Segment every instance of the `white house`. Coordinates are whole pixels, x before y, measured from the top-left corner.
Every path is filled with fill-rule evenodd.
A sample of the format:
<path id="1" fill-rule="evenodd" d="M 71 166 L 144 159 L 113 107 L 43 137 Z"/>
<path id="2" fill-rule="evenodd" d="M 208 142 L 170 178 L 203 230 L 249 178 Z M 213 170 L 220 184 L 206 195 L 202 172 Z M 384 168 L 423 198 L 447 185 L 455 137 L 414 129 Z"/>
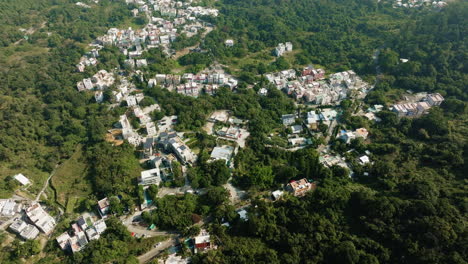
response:
<path id="1" fill-rule="evenodd" d="M 23 186 L 31 184 L 30 180 L 23 175 L 24 174 L 18 173 L 20 174 L 17 174 L 13 176 L 14 178 L 15 179 L 20 182 Z"/>
<path id="2" fill-rule="evenodd" d="M 156 168 L 148 170 L 143 171 L 142 170 L 139 184 L 144 185 L 151 185 L 155 184 L 158 185 L 161 181 L 160 171 L 159 167 L 156 167 Z"/>

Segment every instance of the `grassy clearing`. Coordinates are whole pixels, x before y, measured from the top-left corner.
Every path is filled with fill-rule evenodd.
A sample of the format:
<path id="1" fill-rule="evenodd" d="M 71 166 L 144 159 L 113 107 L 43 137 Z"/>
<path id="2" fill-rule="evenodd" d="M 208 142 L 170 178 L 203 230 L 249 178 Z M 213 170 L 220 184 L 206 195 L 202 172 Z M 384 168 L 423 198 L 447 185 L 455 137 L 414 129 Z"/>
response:
<path id="1" fill-rule="evenodd" d="M 21 173 L 27 177 L 33 184 L 25 188 L 21 187 L 19 191 L 26 194 L 28 196 L 34 196 L 42 187 L 44 182 L 48 178 L 48 173 L 41 171 L 37 169 L 32 166 L 26 166 L 22 168 L 18 168 L 15 166 L 11 166 L 7 163 L 2 163 L 0 166 L 0 181 L 5 182 L 6 178 Z M 10 198 L 14 191 L 4 188 L 0 188 L 0 198 Z M 12 180 L 12 183 L 16 185 L 16 186 L 20 186 L 19 182 Z M 29 193 L 33 194 L 34 195 L 29 195 Z"/>
<path id="2" fill-rule="evenodd" d="M 92 187 L 88 179 L 86 178 L 87 174 L 87 166 L 83 156 L 82 147 L 78 146 L 74 154 L 58 168 L 51 180 L 53 186 L 57 191 L 57 202 L 67 208 L 67 212 L 72 212 L 77 202 L 77 197 L 85 197 L 92 193 Z"/>

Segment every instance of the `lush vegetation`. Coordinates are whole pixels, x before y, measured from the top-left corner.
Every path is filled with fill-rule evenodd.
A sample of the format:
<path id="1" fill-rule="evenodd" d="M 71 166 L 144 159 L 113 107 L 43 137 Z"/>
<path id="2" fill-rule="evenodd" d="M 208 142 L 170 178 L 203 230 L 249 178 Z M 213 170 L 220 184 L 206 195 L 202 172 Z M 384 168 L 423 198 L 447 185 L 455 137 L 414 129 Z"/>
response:
<path id="1" fill-rule="evenodd" d="M 225 0 L 215 3 L 223 13 L 217 18 L 205 18 L 218 26 L 205 39 L 181 37 L 173 46 L 177 51 L 200 42 L 205 53 L 190 53 L 175 60 L 167 58 L 160 49 L 153 49 L 143 54 L 150 64 L 143 70 L 148 76 L 178 70 L 197 71 L 217 61 L 242 80 L 236 92 L 222 88 L 213 96 L 187 97 L 158 87 L 148 88 L 145 80 L 134 79 L 135 84 L 147 95 L 141 105 L 160 104 L 162 110 L 153 114 L 158 120 L 165 115 L 178 115 L 177 131 L 192 131 L 200 154 L 198 162 L 188 173 L 192 186 L 205 188 L 203 195 L 168 196 L 157 198 L 158 188 L 152 187 L 147 192 L 158 208 L 143 215 L 145 221 L 162 229 L 179 231 L 188 236 L 196 234 L 199 229 L 192 225 L 205 220 L 212 222 L 210 230 L 215 236 L 220 249 L 193 257 L 195 263 L 466 263 L 466 235 L 467 107 L 467 23 L 468 3 L 460 1 L 450 4 L 439 12 L 393 9 L 385 2 L 349 0 L 285 1 L 259 0 Z M 133 209 L 143 195 L 136 183 L 140 168 L 134 148 L 127 144 L 116 146 L 104 141 L 104 134 L 125 111 L 124 107 L 108 108 L 109 104 L 95 105 L 92 94 L 76 92 L 76 82 L 96 71 L 97 67 L 89 67 L 85 73 L 76 73 L 74 66 L 85 51 L 85 44 L 114 26 L 142 26 L 143 17 L 131 18 L 129 10 L 135 7 L 118 1 L 101 1 L 90 9 L 80 8 L 70 1 L 9 1 L 0 2 L 0 121 L 0 195 L 7 197 L 19 186 L 10 176 L 21 171 L 34 181 L 29 191 L 34 194 L 56 165 L 67 159 L 56 172 L 63 180 L 52 179 L 52 185 L 58 193 L 56 199 L 63 204 L 71 197 L 91 194 L 79 203 L 79 210 L 94 210 L 96 199 L 106 196 L 110 198 L 111 212 L 121 215 Z M 262 74 L 292 67 L 298 68 L 309 63 L 322 65 L 329 71 L 353 69 L 370 80 L 376 78 L 376 87 L 365 100 L 365 107 L 378 103 L 388 105 L 401 99 L 406 90 L 440 92 L 446 99 L 440 108 L 433 108 L 429 114 L 418 119 L 400 119 L 387 110 L 378 113 L 383 122 L 377 123 L 353 115 L 356 104 L 346 100 L 341 106 L 343 113 L 340 119 L 342 128 L 367 127 L 371 136 L 369 141 L 354 140 L 349 146 L 333 139 L 331 149 L 342 153 L 352 166 L 354 178 L 350 179 L 347 171 L 338 167 L 326 168 L 319 163 L 319 154 L 312 148 L 291 152 L 272 146 L 277 141 L 270 133 L 286 134 L 279 117 L 299 110 L 290 98 L 268 85 Z M 73 256 L 64 256 L 51 239 L 45 250 L 49 254 L 40 261 L 35 261 L 40 250 L 38 242 L 10 243 L 0 254 L 1 263 L 18 263 L 20 258 L 39 263 L 136 263 L 135 256 L 150 248 L 155 240 L 141 241 L 134 239 L 118 221 L 112 218 L 108 221 L 109 229 L 100 240 L 91 242 L 85 250 Z M 230 110 L 236 117 L 247 120 L 250 133 L 246 148 L 238 152 L 231 172 L 223 162 L 207 163 L 209 152 L 217 142 L 200 130 L 210 113 L 221 109 Z M 319 182 L 317 190 L 301 199 L 287 196 L 275 203 L 267 202 L 263 195 L 291 180 L 305 177 Z M 248 191 L 252 198 L 247 221 L 240 220 L 223 186 L 232 173 L 234 185 Z M 100 67 L 110 70 L 118 67 L 128 70 L 118 49 L 107 47 L 100 52 Z M 273 47 L 284 41 L 293 41 L 295 51 L 276 60 L 271 54 Z M 174 186 L 185 184 L 180 165 L 176 165 Z M 373 164 L 360 165 L 356 159 L 368 151 Z M 264 87 L 269 89 L 268 96 L 260 96 L 255 92 Z M 224 40 L 234 38 L 235 47 L 225 47 Z M 231 229 L 218 225 L 227 221 L 231 224 Z M 63 190 L 77 185 L 77 190 Z M 84 190 L 89 182 L 93 189 Z M 22 33 L 20 27 L 31 30 Z"/>

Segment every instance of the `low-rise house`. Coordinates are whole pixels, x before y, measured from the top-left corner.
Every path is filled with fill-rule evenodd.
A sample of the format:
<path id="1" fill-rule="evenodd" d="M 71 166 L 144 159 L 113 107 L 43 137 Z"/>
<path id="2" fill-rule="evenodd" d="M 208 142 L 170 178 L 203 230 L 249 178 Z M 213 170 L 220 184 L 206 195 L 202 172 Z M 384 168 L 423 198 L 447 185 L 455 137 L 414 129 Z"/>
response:
<path id="1" fill-rule="evenodd" d="M 288 140 L 288 143 L 292 146 L 299 146 L 306 145 L 308 142 L 306 138 L 302 137 L 297 137 L 293 138 L 289 138 Z"/>
<path id="2" fill-rule="evenodd" d="M 107 226 L 104 220 L 103 219 L 96 221 L 94 224 L 86 229 L 86 235 L 89 241 L 99 239 L 101 234 L 107 229 Z"/>
<path id="3" fill-rule="evenodd" d="M 147 67 L 148 65 L 147 60 L 145 59 L 139 59 L 137 60 L 136 61 L 136 67 L 138 68 L 143 67 Z"/>
<path id="4" fill-rule="evenodd" d="M 364 164 L 370 163 L 370 160 L 368 156 L 366 155 L 364 155 L 360 157 L 359 160 L 359 161 L 361 165 L 366 165 Z"/>
<path id="5" fill-rule="evenodd" d="M 16 180 L 22 184 L 24 186 L 31 184 L 30 180 L 22 174 L 20 173 L 18 174 L 17 174 L 13 176 L 15 180 Z"/>
<path id="6" fill-rule="evenodd" d="M 302 132 L 302 130 L 303 130 L 301 125 L 293 125 L 292 127 L 291 125 L 291 130 L 293 134 L 298 134 Z"/>
<path id="7" fill-rule="evenodd" d="M 38 236 L 40 231 L 33 225 L 31 225 L 20 219 L 17 219 L 9 226 L 10 230 L 17 234 L 22 238 L 25 240 L 30 240 L 34 239 Z"/>
<path id="8" fill-rule="evenodd" d="M 436 93 L 432 94 L 428 94 L 426 97 L 427 102 L 432 106 L 437 106 L 441 105 L 444 100 L 444 97 L 439 93 Z"/>
<path id="9" fill-rule="evenodd" d="M 94 96 L 97 103 L 99 103 L 103 102 L 104 98 L 104 95 L 102 91 L 96 91 Z"/>
<path id="10" fill-rule="evenodd" d="M 283 125 L 284 125 L 288 126 L 293 124 L 295 121 L 295 115 L 293 114 L 285 114 L 287 115 L 282 115 L 282 121 Z"/>
<path id="11" fill-rule="evenodd" d="M 265 88 L 261 88 L 260 90 L 259 88 L 258 94 L 262 96 L 267 96 L 268 92 L 269 91 Z"/>
<path id="12" fill-rule="evenodd" d="M 363 128 L 359 128 L 357 129 L 356 129 L 354 133 L 355 133 L 355 136 L 359 138 L 363 138 L 364 140 L 367 139 L 369 133 L 368 133 L 367 129 Z"/>
<path id="13" fill-rule="evenodd" d="M 214 161 L 215 160 L 220 160 L 222 159 L 226 161 L 227 164 L 230 160 L 232 156 L 234 149 L 233 147 L 226 145 L 225 146 L 219 147 L 215 147 L 212 152 L 211 155 L 210 159 Z"/>
<path id="14" fill-rule="evenodd" d="M 144 185 L 151 185 L 155 184 L 158 185 L 161 181 L 160 171 L 159 167 L 157 167 L 152 169 L 143 171 L 141 173 L 139 184 Z"/>
<path id="15" fill-rule="evenodd" d="M 272 192 L 272 196 L 274 200 L 278 200 L 284 193 L 284 192 L 280 190 L 277 190 Z"/>
<path id="16" fill-rule="evenodd" d="M 81 251 L 88 243 L 88 241 L 86 235 L 84 231 L 79 231 L 81 232 L 75 233 L 75 235 L 69 239 L 69 245 L 72 251 L 72 253 L 75 253 Z"/>
<path id="17" fill-rule="evenodd" d="M 154 139 L 155 138 L 149 137 L 144 141 L 143 145 L 143 149 L 145 157 L 149 157 L 153 155 Z"/>
<path id="18" fill-rule="evenodd" d="M 228 47 L 230 47 L 234 46 L 234 40 L 230 39 L 227 39 L 225 42 L 225 46 Z"/>
<path id="19" fill-rule="evenodd" d="M 9 199 L 0 199 L 0 215 L 9 217 L 13 216 L 21 211 L 22 207 L 23 206 L 19 203 L 17 203 L 13 200 Z"/>
<path id="20" fill-rule="evenodd" d="M 362 138 L 363 140 L 367 139 L 369 133 L 368 133 L 367 129 L 363 128 L 359 128 L 354 131 L 349 131 L 343 130 L 341 131 L 339 136 L 338 137 L 344 142 L 348 144 L 351 143 L 352 140 L 358 138 Z"/>
<path id="21" fill-rule="evenodd" d="M 69 243 L 71 238 L 67 231 L 60 235 L 56 238 L 56 240 L 59 245 L 59 246 L 62 250 L 66 250 L 69 249 L 70 245 L 70 243 Z"/>
<path id="22" fill-rule="evenodd" d="M 148 122 L 147 124 L 146 122 L 145 128 L 148 136 L 155 136 L 157 134 L 157 130 L 156 126 L 154 122 Z"/>
<path id="23" fill-rule="evenodd" d="M 179 159 L 182 163 L 192 163 L 196 161 L 196 156 L 190 149 L 179 137 L 176 137 L 169 140 L 169 146 L 171 150 Z"/>
<path id="24" fill-rule="evenodd" d="M 293 46 L 291 42 L 287 42 L 285 43 L 279 43 L 277 47 L 276 47 L 274 52 L 277 57 L 283 56 L 282 55 L 286 52 L 288 52 L 293 50 Z"/>
<path id="25" fill-rule="evenodd" d="M 237 211 L 237 213 L 239 216 L 240 220 L 244 221 L 248 221 L 248 213 L 246 209 L 244 208 L 245 209 L 241 209 Z"/>
<path id="26" fill-rule="evenodd" d="M 351 132 L 345 131 L 341 131 L 340 139 L 344 142 L 348 144 L 354 139 L 356 138 L 356 137 L 354 133 L 350 131 Z"/>
<path id="27" fill-rule="evenodd" d="M 77 87 L 78 91 L 92 90 L 95 86 L 92 81 L 91 78 L 86 78 L 81 81 L 77 83 Z"/>
<path id="28" fill-rule="evenodd" d="M 201 252 L 214 248 L 214 243 L 212 243 L 210 235 L 207 231 L 203 229 L 198 236 L 194 237 L 194 245 L 195 253 Z"/>
<path id="29" fill-rule="evenodd" d="M 319 114 L 320 120 L 325 121 L 330 121 L 335 120 L 338 114 L 336 110 L 327 108 L 328 109 L 322 109 Z"/>
<path id="30" fill-rule="evenodd" d="M 105 70 L 100 70 L 92 77 L 92 81 L 93 81 L 95 87 L 100 90 L 103 90 L 108 88 L 114 83 L 115 79 L 113 76 L 113 74 L 108 72 Z"/>
<path id="31" fill-rule="evenodd" d="M 36 238 L 38 236 L 40 232 L 38 228 L 37 228 L 33 225 L 28 224 L 19 234 L 21 238 L 22 238 L 25 240 L 32 240 Z"/>
<path id="32" fill-rule="evenodd" d="M 103 199 L 98 201 L 98 210 L 102 218 L 106 218 L 110 210 L 110 204 L 108 199 L 107 197 Z"/>
<path id="33" fill-rule="evenodd" d="M 288 191 L 297 197 L 304 196 L 307 192 L 315 189 L 316 188 L 316 184 L 315 183 L 311 183 L 306 179 L 304 178 L 297 181 L 291 181 L 291 182 L 287 184 L 286 189 Z"/>
<path id="34" fill-rule="evenodd" d="M 48 235 L 52 232 L 55 227 L 56 223 L 55 219 L 51 216 L 43 209 L 39 203 L 33 203 L 30 207 L 25 210 L 26 214 L 30 221 L 36 225 L 36 227 L 47 235 Z"/>

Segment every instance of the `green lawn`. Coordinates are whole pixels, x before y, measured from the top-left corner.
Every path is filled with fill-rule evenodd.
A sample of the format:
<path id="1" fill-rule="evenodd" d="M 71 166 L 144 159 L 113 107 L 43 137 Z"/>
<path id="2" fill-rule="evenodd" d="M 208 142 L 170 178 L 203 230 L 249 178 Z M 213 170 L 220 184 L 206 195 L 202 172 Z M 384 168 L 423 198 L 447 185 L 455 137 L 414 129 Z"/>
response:
<path id="1" fill-rule="evenodd" d="M 88 179 L 86 178 L 87 174 L 87 166 L 84 159 L 81 146 L 78 146 L 74 154 L 58 168 L 55 174 L 51 179 L 51 183 L 57 192 L 57 202 L 66 208 L 67 212 L 72 212 L 77 204 L 78 197 L 85 197 L 92 193 L 92 187 Z"/>

